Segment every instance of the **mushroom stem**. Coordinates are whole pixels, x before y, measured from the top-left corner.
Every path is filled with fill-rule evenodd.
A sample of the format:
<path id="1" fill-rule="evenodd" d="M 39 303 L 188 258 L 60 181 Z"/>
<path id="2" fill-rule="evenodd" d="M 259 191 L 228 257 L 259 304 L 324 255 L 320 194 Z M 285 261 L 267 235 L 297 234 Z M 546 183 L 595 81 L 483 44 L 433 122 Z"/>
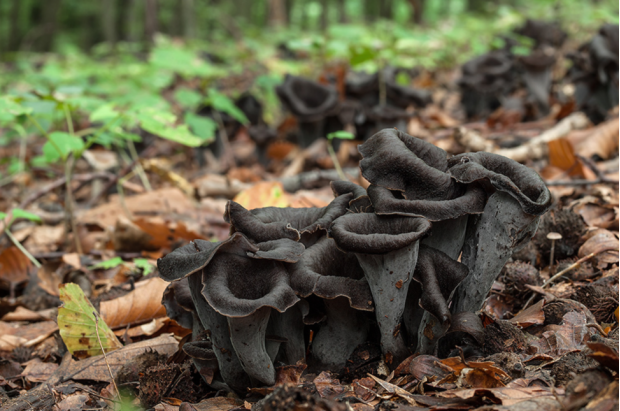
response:
<path id="1" fill-rule="evenodd" d="M 489 199 L 482 215 L 470 219 L 463 249 L 462 262 L 469 267 L 469 275 L 457 288 L 451 312 L 456 313 L 466 311 L 475 312 L 481 309 L 494 281 L 510 256 L 530 239 L 536 231 L 540 217 L 525 213 L 520 204 L 513 196 L 505 192 L 497 191 Z"/>
<path id="2" fill-rule="evenodd" d="M 454 219 L 432 222 L 431 235 L 421 240 L 421 243 L 445 253 L 451 258 L 456 260 L 461 252 L 465 239 L 468 219 L 469 215 L 466 214 Z"/>
<path id="3" fill-rule="evenodd" d="M 250 315 L 243 317 L 228 317 L 228 323 L 230 330 L 230 339 L 243 368 L 249 376 L 264 384 L 269 385 L 275 384 L 275 368 L 267 351 L 265 339 L 267 327 L 271 311 L 271 307 L 263 306 Z"/>
<path id="4" fill-rule="evenodd" d="M 346 362 L 357 346 L 366 341 L 368 329 L 368 324 L 363 319 L 360 312 L 350 307 L 349 300 L 345 297 L 338 297 L 333 299 L 324 299 L 326 314 L 327 318 L 326 323 L 322 325 L 312 343 L 312 352 L 314 357 L 324 366 L 330 370 L 339 372 L 346 364 Z"/>
<path id="5" fill-rule="evenodd" d="M 215 354 L 218 362 L 220 373 L 225 382 L 233 389 L 239 392 L 244 392 L 251 383 L 241 364 L 236 354 L 229 335 L 229 329 L 226 317 L 216 312 L 207 302 L 201 292 L 203 287 L 202 280 L 202 269 L 188 277 L 189 287 L 196 311 L 205 329 L 209 331 Z"/>
<path id="6" fill-rule="evenodd" d="M 409 354 L 400 329 L 401 320 L 405 307 L 406 297 L 418 256 L 419 242 L 417 241 L 405 247 L 383 254 L 365 254 L 355 253 L 367 279 L 375 304 L 376 317 L 381 333 L 381 345 L 388 364 L 400 364 Z"/>
<path id="7" fill-rule="evenodd" d="M 295 364 L 301 360 L 305 360 L 305 353 L 304 326 L 303 319 L 308 312 L 308 304 L 305 300 L 301 300 L 296 305 L 290 308 L 283 313 L 279 313 L 274 310 L 271 315 L 271 328 L 275 334 L 288 340 L 283 347 L 285 357 L 288 364 Z"/>

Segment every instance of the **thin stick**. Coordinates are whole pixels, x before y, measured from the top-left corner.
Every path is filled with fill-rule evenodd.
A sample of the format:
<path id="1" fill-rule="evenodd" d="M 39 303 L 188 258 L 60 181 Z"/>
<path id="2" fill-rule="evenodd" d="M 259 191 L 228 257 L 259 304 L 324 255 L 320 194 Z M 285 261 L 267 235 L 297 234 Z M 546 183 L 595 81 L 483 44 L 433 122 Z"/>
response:
<path id="1" fill-rule="evenodd" d="M 32 262 L 35 267 L 40 268 L 41 268 L 41 264 L 31 253 L 26 250 L 23 246 L 13 235 L 10 231 L 9 229 L 5 229 L 4 232 L 7 236 L 20 251 Z"/>
<path id="2" fill-rule="evenodd" d="M 75 205 L 71 188 L 71 179 L 75 163 L 75 159 L 73 153 L 70 153 L 66 161 L 65 167 L 66 191 L 66 202 L 65 207 L 66 217 L 73 233 L 76 248 L 76 252 L 81 256 L 83 253 L 82 247 L 77 228 L 76 220 L 74 214 L 74 207 Z"/>
<path id="3" fill-rule="evenodd" d="M 333 148 L 332 140 L 328 139 L 327 149 L 336 170 L 341 180 L 343 180 L 348 181 L 340 165 L 337 157 L 335 152 Z"/>
<path id="4" fill-rule="evenodd" d="M 122 402 L 122 398 L 119 391 L 117 386 L 110 366 L 104 349 L 101 342 L 99 334 L 98 321 L 99 317 L 96 311 L 93 311 L 93 315 L 95 316 L 95 322 L 97 339 L 98 341 L 103 354 L 104 360 L 106 364 L 115 389 L 118 397 L 120 402 Z"/>
<path id="5" fill-rule="evenodd" d="M 585 325 L 587 326 L 586 327 L 594 328 L 597 330 L 606 338 L 608 337 L 608 333 L 604 331 L 604 329 L 597 323 L 589 323 Z"/>
<path id="6" fill-rule="evenodd" d="M 596 255 L 604 251 L 609 251 L 605 249 L 590 254 L 578 260 L 573 264 L 561 271 L 556 274 L 543 283 L 542 287 L 540 288 L 544 288 L 568 272 L 579 266 L 582 263 L 586 261 Z M 535 296 L 534 293 L 526 303 L 522 309 L 521 312 L 526 309 L 533 300 Z"/>
<path id="7" fill-rule="evenodd" d="M 139 157 L 135 148 L 135 146 L 132 140 L 128 140 L 128 146 L 130 154 L 132 159 L 135 163 L 135 169 L 137 170 L 137 174 L 146 190 L 150 192 L 152 191 L 152 187 L 144 170 L 139 160 Z"/>

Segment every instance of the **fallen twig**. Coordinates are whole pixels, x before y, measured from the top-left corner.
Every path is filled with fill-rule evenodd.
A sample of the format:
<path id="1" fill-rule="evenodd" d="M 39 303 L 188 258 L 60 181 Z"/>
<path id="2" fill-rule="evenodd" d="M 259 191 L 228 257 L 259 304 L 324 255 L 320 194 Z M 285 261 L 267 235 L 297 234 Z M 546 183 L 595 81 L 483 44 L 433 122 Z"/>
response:
<path id="1" fill-rule="evenodd" d="M 108 369 L 110 376 L 112 380 L 112 383 L 116 391 L 116 394 L 121 402 L 122 402 L 122 398 L 115 381 L 115 379 L 110 366 L 104 349 L 100 339 L 99 332 L 98 323 L 99 317 L 96 311 L 93 311 L 93 315 L 95 316 L 95 321 L 96 333 L 97 339 L 103 354 L 104 360 Z"/>

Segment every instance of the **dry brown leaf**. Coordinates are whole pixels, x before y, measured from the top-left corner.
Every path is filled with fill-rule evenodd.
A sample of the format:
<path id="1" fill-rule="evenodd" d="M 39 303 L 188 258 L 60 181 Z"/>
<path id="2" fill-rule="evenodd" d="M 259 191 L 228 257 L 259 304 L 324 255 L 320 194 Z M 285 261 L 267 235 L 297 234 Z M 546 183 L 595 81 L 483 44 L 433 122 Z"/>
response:
<path id="1" fill-rule="evenodd" d="M 596 234 L 588 239 L 580 248 L 578 254 L 580 258 L 584 257 L 592 253 L 597 253 L 596 259 L 600 263 L 617 263 L 619 259 L 619 252 L 618 254 L 619 245 L 618 240 L 612 232 L 604 229 L 599 229 Z"/>
<path id="2" fill-rule="evenodd" d="M 167 213 L 179 214 L 183 215 L 195 211 L 195 206 L 189 198 L 179 189 L 168 187 L 133 196 L 125 197 L 125 204 L 127 209 L 134 215 L 159 215 Z M 77 213 L 77 219 L 79 223 L 97 225 L 103 228 L 112 228 L 116 223 L 119 216 L 124 214 L 118 195 L 111 195 L 107 203 L 82 213 Z"/>
<path id="3" fill-rule="evenodd" d="M 578 176 L 583 177 L 584 173 L 583 166 L 580 160 L 575 156 L 573 147 L 569 141 L 565 138 L 560 138 L 548 142 L 549 160 L 549 164 L 552 166 L 568 172 L 568 175 L 573 176 Z"/>
<path id="4" fill-rule="evenodd" d="M 332 398 L 346 391 L 348 387 L 341 385 L 339 380 L 332 377 L 329 372 L 323 371 L 312 381 L 316 385 L 317 393 L 323 398 Z"/>
<path id="5" fill-rule="evenodd" d="M 617 228 L 618 214 L 618 208 L 611 205 L 599 205 L 595 203 L 581 203 L 574 207 L 574 211 L 581 215 L 587 225 L 591 227 L 610 228 L 615 223 Z"/>
<path id="6" fill-rule="evenodd" d="M 111 382 L 110 374 L 108 370 L 107 364 L 110 366 L 114 377 L 126 363 L 136 356 L 143 353 L 148 350 L 156 351 L 161 354 L 169 356 L 175 353 L 178 349 L 178 342 L 173 336 L 165 334 L 159 337 L 128 345 L 106 354 L 107 358 L 107 363 L 103 355 L 92 357 L 78 361 L 72 361 L 65 374 L 65 378 L 77 380 L 89 380 Z"/>
<path id="7" fill-rule="evenodd" d="M 531 399 L 536 397 L 549 396 L 553 396 L 562 391 L 556 388 L 554 393 L 550 388 L 546 387 L 534 386 L 535 387 L 515 388 L 510 387 L 488 388 L 478 388 L 451 390 L 437 393 L 438 397 L 468 399 L 476 397 L 480 397 L 495 398 L 505 406 L 513 405 L 519 402 Z"/>
<path id="8" fill-rule="evenodd" d="M 603 159 L 609 159 L 616 155 L 618 149 L 619 119 L 615 118 L 598 125 L 593 129 L 592 129 L 590 134 L 575 146 L 575 152 L 580 155 L 589 158 L 596 155 Z"/>
<path id="9" fill-rule="evenodd" d="M 30 261 L 17 247 L 12 246 L 5 249 L 0 252 L 0 284 L 7 289 L 13 290 L 17 285 L 28 280 L 29 272 L 33 267 L 32 263 Z"/>
<path id="10" fill-rule="evenodd" d="M 149 219 L 136 219 L 132 221 L 122 216 L 117 220 L 112 239 L 115 251 L 156 251 L 162 249 L 171 249 L 175 248 L 183 243 L 198 239 L 206 239 L 201 235 L 188 229 L 182 222 L 168 223 L 157 218 Z"/>
<path id="11" fill-rule="evenodd" d="M 62 256 L 62 261 L 66 264 L 70 266 L 75 269 L 80 269 L 82 265 L 81 264 L 80 257 L 78 253 L 67 253 Z"/>
<path id="12" fill-rule="evenodd" d="M 515 325 L 521 328 L 526 328 L 532 325 L 537 325 L 544 324 L 545 317 L 543 309 L 544 300 L 542 300 L 528 308 L 509 320 L 508 321 Z"/>
<path id="13" fill-rule="evenodd" d="M 57 324 L 53 321 L 44 321 L 18 325 L 18 324 L 0 321 L 0 349 L 9 351 L 18 346 L 33 346 L 49 337 L 53 333 L 58 330 Z"/>
<path id="14" fill-rule="evenodd" d="M 58 367 L 58 364 L 54 363 L 46 363 L 42 362 L 39 358 L 36 358 L 31 360 L 24 364 L 26 367 L 21 374 L 20 377 L 23 377 L 33 383 L 44 382 L 49 378 Z"/>
<path id="15" fill-rule="evenodd" d="M 48 309 L 37 312 L 28 309 L 20 306 L 18 306 L 15 311 L 5 314 L 1 319 L 1 321 L 11 322 L 12 321 L 40 321 L 55 320 L 57 315 L 57 308 Z"/>
<path id="16" fill-rule="evenodd" d="M 65 230 L 63 225 L 61 224 L 56 226 L 42 225 L 31 225 L 16 231 L 14 234 L 17 240 L 21 242 L 26 248 L 30 252 L 34 254 L 41 253 L 51 252 L 56 250 L 63 240 Z"/>
<path id="17" fill-rule="evenodd" d="M 137 324 L 157 318 L 165 316 L 166 312 L 165 308 L 161 303 L 164 290 L 170 284 L 160 278 L 156 277 L 145 281 L 136 283 L 136 289 L 133 291 L 121 297 L 112 300 L 100 302 L 100 313 L 103 319 L 111 329 L 123 327 L 130 324 Z"/>
<path id="18" fill-rule="evenodd" d="M 304 371 L 307 367 L 306 364 L 299 363 L 295 365 L 289 365 L 278 367 L 276 367 L 276 385 L 291 384 L 299 384 L 301 380 L 301 376 Z"/>
<path id="19" fill-rule="evenodd" d="M 452 357 L 440 361 L 443 364 L 454 370 L 453 374 L 443 378 L 438 384 L 449 382 L 456 382 L 459 386 L 483 388 L 492 388 L 504 386 L 502 381 L 508 379 L 510 376 L 500 368 L 495 367 L 493 362 L 480 362 L 470 361 L 464 364 L 462 359 L 458 357 Z"/>
<path id="20" fill-rule="evenodd" d="M 58 274 L 57 270 L 54 270 L 50 264 L 46 264 L 37 270 L 37 276 L 39 280 L 38 286 L 42 289 L 49 294 L 53 296 L 59 296 L 59 287 L 62 282 L 62 277 Z"/>

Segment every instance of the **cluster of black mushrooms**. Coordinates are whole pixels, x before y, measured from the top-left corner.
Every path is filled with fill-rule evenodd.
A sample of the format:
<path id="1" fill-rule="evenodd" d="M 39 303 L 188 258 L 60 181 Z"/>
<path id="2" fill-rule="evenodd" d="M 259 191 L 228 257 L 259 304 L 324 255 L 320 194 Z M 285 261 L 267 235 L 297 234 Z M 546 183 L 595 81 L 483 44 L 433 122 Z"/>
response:
<path id="1" fill-rule="evenodd" d="M 349 181 L 332 181 L 334 200 L 324 208 L 264 208 L 249 210 L 230 200 L 224 217 L 231 225 L 231 237 L 219 242 L 197 240 L 176 250 L 158 261 L 159 274 L 170 283 L 163 298 L 169 316 L 193 331 L 193 340 L 182 347 L 193 360 L 204 379 L 213 387 L 245 392 L 248 387 L 275 384 L 277 365 L 305 363 L 317 370 L 342 371 L 355 348 L 370 341 L 380 344 L 385 364 L 392 369 L 413 353 L 435 354 L 438 342 L 459 314 L 480 311 L 493 282 L 512 253 L 528 242 L 535 232 L 541 215 L 551 206 L 551 195 L 538 173 L 508 158 L 485 152 L 459 154 L 449 158 L 445 150 L 395 129 L 384 129 L 360 145 L 362 175 L 371 183 L 367 190 Z"/>

